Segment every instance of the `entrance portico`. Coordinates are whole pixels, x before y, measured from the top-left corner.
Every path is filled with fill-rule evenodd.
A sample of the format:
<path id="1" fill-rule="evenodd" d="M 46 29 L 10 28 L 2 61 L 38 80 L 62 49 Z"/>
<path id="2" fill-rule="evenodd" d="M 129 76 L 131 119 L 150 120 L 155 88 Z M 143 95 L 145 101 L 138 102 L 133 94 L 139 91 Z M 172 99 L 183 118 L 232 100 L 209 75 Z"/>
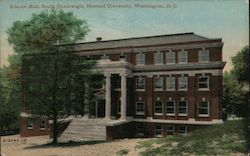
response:
<path id="1" fill-rule="evenodd" d="M 104 74 L 105 78 L 105 119 L 107 119 L 107 120 L 111 119 L 111 107 L 112 107 L 111 103 L 111 99 L 112 89 L 111 84 L 112 79 L 111 78 L 113 74 L 119 75 L 121 84 L 120 83 L 121 89 L 121 95 L 120 99 L 121 103 L 120 110 L 120 120 L 126 120 L 127 114 L 127 109 L 126 111 L 127 105 L 127 79 L 130 75 L 131 71 L 130 68 L 130 64 L 128 63 L 124 60 L 116 61 L 112 61 L 112 62 L 108 59 L 104 59 L 106 60 L 100 60 L 97 64 L 95 70 Z"/>

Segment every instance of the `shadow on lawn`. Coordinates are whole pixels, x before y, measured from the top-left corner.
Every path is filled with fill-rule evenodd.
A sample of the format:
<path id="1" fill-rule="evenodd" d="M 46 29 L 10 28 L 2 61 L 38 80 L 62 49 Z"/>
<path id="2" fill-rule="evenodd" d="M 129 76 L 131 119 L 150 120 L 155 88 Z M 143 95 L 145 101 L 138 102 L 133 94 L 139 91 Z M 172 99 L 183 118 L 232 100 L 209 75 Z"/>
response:
<path id="1" fill-rule="evenodd" d="M 56 144 L 50 143 L 39 145 L 34 145 L 27 147 L 23 148 L 25 149 L 29 149 L 44 148 L 59 147 L 74 147 L 84 145 L 91 145 L 98 144 L 106 142 L 107 141 L 85 141 L 79 142 L 69 141 L 71 142 L 60 143 Z"/>

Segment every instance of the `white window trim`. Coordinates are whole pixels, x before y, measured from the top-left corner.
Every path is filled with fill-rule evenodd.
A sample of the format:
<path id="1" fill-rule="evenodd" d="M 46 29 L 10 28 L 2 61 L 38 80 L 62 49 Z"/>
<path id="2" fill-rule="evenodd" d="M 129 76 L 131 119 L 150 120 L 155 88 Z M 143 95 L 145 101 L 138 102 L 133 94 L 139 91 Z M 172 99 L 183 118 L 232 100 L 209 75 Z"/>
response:
<path id="1" fill-rule="evenodd" d="M 184 78 L 182 77 L 178 77 L 178 91 L 188 91 L 188 86 L 189 88 L 188 81 L 189 81 L 188 76 L 183 76 L 187 78 L 187 88 L 179 88 L 180 86 L 180 78 Z"/>
<path id="2" fill-rule="evenodd" d="M 187 112 L 186 110 L 187 113 L 183 114 L 185 113 L 179 113 L 179 109 L 178 112 L 178 116 L 188 116 L 188 102 L 186 101 L 179 101 L 178 104 L 178 108 L 180 108 L 179 102 L 186 102 L 186 108 Z"/>
<path id="3" fill-rule="evenodd" d="M 163 128 L 162 125 L 158 124 L 156 124 L 154 130 L 155 137 L 162 137 L 162 132 Z M 156 134 L 156 126 L 161 126 L 161 130 L 160 128 L 161 134 Z M 157 130 L 159 130 L 158 128 Z"/>
<path id="4" fill-rule="evenodd" d="M 146 85 L 146 79 L 144 78 L 136 78 L 136 91 L 145 91 Z M 137 89 L 137 84 L 138 80 L 137 82 L 138 79 L 144 79 L 144 89 Z"/>
<path id="5" fill-rule="evenodd" d="M 139 66 L 145 66 L 146 62 L 145 58 L 145 54 L 143 53 L 139 53 L 137 54 L 136 55 L 136 65 Z M 138 62 L 139 58 L 138 60 L 138 55 L 143 55 L 144 64 L 143 62 L 143 64 L 139 64 L 139 60 Z"/>
<path id="6" fill-rule="evenodd" d="M 164 57 L 163 52 L 158 51 L 157 53 L 154 53 L 154 64 L 156 65 L 160 65 L 164 64 L 164 62 L 163 55 Z M 156 56 L 157 54 L 161 54 L 162 55 L 162 59 L 161 57 L 162 60 L 161 61 L 163 62 L 161 63 L 156 63 Z"/>
<path id="7" fill-rule="evenodd" d="M 169 116 L 175 116 L 176 114 L 176 108 L 175 101 L 173 100 L 168 100 L 166 103 L 166 115 Z M 168 109 L 167 104 L 169 102 L 173 102 L 174 104 L 174 113 L 167 113 L 167 107 Z"/>
<path id="8" fill-rule="evenodd" d="M 208 50 L 199 50 L 198 53 L 198 62 L 201 63 L 206 63 L 210 62 L 210 51 Z M 200 58 L 200 53 L 205 51 L 208 51 L 208 61 L 201 61 Z"/>
<path id="9" fill-rule="evenodd" d="M 136 103 L 136 115 L 145 115 L 145 106 L 145 102 L 143 101 L 139 101 L 137 102 Z M 143 103 L 143 109 L 144 111 L 142 112 L 137 112 L 137 104 L 139 103 Z"/>
<path id="10" fill-rule="evenodd" d="M 179 52 L 178 53 L 178 64 L 187 64 L 188 62 L 188 52 L 186 51 L 181 51 Z M 180 62 L 179 55 L 180 57 L 180 53 L 184 53 L 186 56 L 186 61 L 184 62 Z"/>
<path id="11" fill-rule="evenodd" d="M 176 91 L 176 78 L 174 77 L 173 76 L 174 80 L 174 87 L 175 85 L 174 89 L 170 89 L 168 88 L 168 84 L 167 79 L 172 77 L 167 77 L 166 80 L 166 91 Z"/>
<path id="12" fill-rule="evenodd" d="M 164 78 L 162 77 L 154 77 L 154 91 L 163 91 L 164 89 Z M 163 82 L 162 87 L 163 88 L 155 88 L 156 78 L 161 78 L 162 80 L 162 84 Z"/>
<path id="13" fill-rule="evenodd" d="M 167 52 L 165 58 L 166 56 L 166 64 L 171 65 L 172 64 L 176 64 L 176 53 L 172 51 L 171 52 Z M 167 62 L 168 59 L 167 54 L 169 53 L 173 53 L 174 55 L 174 62 L 168 63 L 170 62 Z"/>
<path id="14" fill-rule="evenodd" d="M 198 115 L 200 117 L 209 117 L 210 111 L 209 112 L 210 108 L 210 104 L 209 101 L 201 101 L 203 102 L 207 102 L 208 106 L 208 114 L 200 114 L 200 111 Z M 200 102 L 199 104 L 199 109 L 200 107 Z"/>
<path id="15" fill-rule="evenodd" d="M 199 76 L 198 79 L 198 90 L 201 91 L 209 91 L 210 90 L 209 86 L 210 84 L 209 80 L 210 82 L 209 78 L 210 80 L 209 76 Z M 208 88 L 199 88 L 199 83 L 200 85 L 199 79 L 201 78 L 205 78 L 203 77 L 207 77 L 208 81 L 207 82 Z"/>
<path id="16" fill-rule="evenodd" d="M 164 104 L 163 106 L 163 101 L 161 100 L 155 100 L 154 105 L 154 115 L 163 115 L 164 110 L 163 108 Z M 162 105 L 162 113 L 155 113 L 155 102 L 157 101 L 161 101 Z"/>

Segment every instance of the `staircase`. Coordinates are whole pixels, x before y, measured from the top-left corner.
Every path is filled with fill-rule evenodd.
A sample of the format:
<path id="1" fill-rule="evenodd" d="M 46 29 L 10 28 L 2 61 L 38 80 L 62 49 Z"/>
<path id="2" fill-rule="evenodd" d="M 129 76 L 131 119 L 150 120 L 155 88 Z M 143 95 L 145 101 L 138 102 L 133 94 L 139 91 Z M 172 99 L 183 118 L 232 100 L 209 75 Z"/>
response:
<path id="1" fill-rule="evenodd" d="M 87 141 L 106 141 L 106 127 L 107 121 L 106 121 L 102 119 L 95 119 L 77 118 L 73 118 L 73 119 L 71 122 L 62 134 L 58 139 L 59 142 L 67 142 L 72 141 L 76 142 Z"/>

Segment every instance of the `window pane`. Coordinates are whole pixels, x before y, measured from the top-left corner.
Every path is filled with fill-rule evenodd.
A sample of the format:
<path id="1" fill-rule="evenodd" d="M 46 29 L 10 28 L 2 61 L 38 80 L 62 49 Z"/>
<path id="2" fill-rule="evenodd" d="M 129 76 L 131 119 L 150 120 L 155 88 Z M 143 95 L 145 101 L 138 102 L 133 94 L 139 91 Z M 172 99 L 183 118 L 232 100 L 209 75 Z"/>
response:
<path id="1" fill-rule="evenodd" d="M 137 86 L 136 84 L 137 89 L 145 89 L 145 79 L 143 78 L 137 78 Z"/>
<path id="2" fill-rule="evenodd" d="M 185 51 L 183 52 L 179 52 L 178 55 L 178 62 L 181 63 L 187 63 L 187 52 Z"/>
<path id="3" fill-rule="evenodd" d="M 187 114 L 187 102 L 185 101 L 180 101 L 179 104 L 179 114 Z"/>
<path id="4" fill-rule="evenodd" d="M 172 114 L 176 113 L 175 112 L 175 105 L 173 101 L 168 101 L 167 104 L 167 113 Z"/>
<path id="5" fill-rule="evenodd" d="M 175 77 L 167 77 L 166 81 L 168 82 L 166 82 L 167 90 L 175 90 Z"/>
<path id="6" fill-rule="evenodd" d="M 208 77 L 199 77 L 199 88 L 209 88 L 209 83 L 208 85 L 209 81 L 208 83 Z"/>
<path id="7" fill-rule="evenodd" d="M 140 113 L 144 113 L 144 102 L 137 102 L 136 105 L 136 112 Z"/>
<path id="8" fill-rule="evenodd" d="M 162 101 L 155 101 L 155 113 L 163 113 L 163 106 Z"/>
<path id="9" fill-rule="evenodd" d="M 154 86 L 155 84 L 155 89 L 163 89 L 163 77 L 155 77 L 155 81 Z"/>
<path id="10" fill-rule="evenodd" d="M 188 87 L 188 81 L 187 77 L 179 77 L 179 89 L 187 89 Z"/>
<path id="11" fill-rule="evenodd" d="M 156 53 L 155 52 L 154 57 L 155 64 L 163 64 L 163 53 Z"/>
<path id="12" fill-rule="evenodd" d="M 200 102 L 199 107 L 199 114 L 208 115 L 208 102 Z"/>
<path id="13" fill-rule="evenodd" d="M 179 126 L 179 133 L 187 133 L 187 127 L 185 126 Z"/>
<path id="14" fill-rule="evenodd" d="M 144 65 L 145 63 L 145 54 L 137 54 L 136 56 L 137 64 L 140 65 Z"/>
<path id="15" fill-rule="evenodd" d="M 170 52 L 166 53 L 166 59 L 167 63 L 175 63 L 175 52 Z"/>
<path id="16" fill-rule="evenodd" d="M 161 135 L 162 130 L 162 126 L 160 125 L 155 125 L 155 134 L 157 135 Z"/>

